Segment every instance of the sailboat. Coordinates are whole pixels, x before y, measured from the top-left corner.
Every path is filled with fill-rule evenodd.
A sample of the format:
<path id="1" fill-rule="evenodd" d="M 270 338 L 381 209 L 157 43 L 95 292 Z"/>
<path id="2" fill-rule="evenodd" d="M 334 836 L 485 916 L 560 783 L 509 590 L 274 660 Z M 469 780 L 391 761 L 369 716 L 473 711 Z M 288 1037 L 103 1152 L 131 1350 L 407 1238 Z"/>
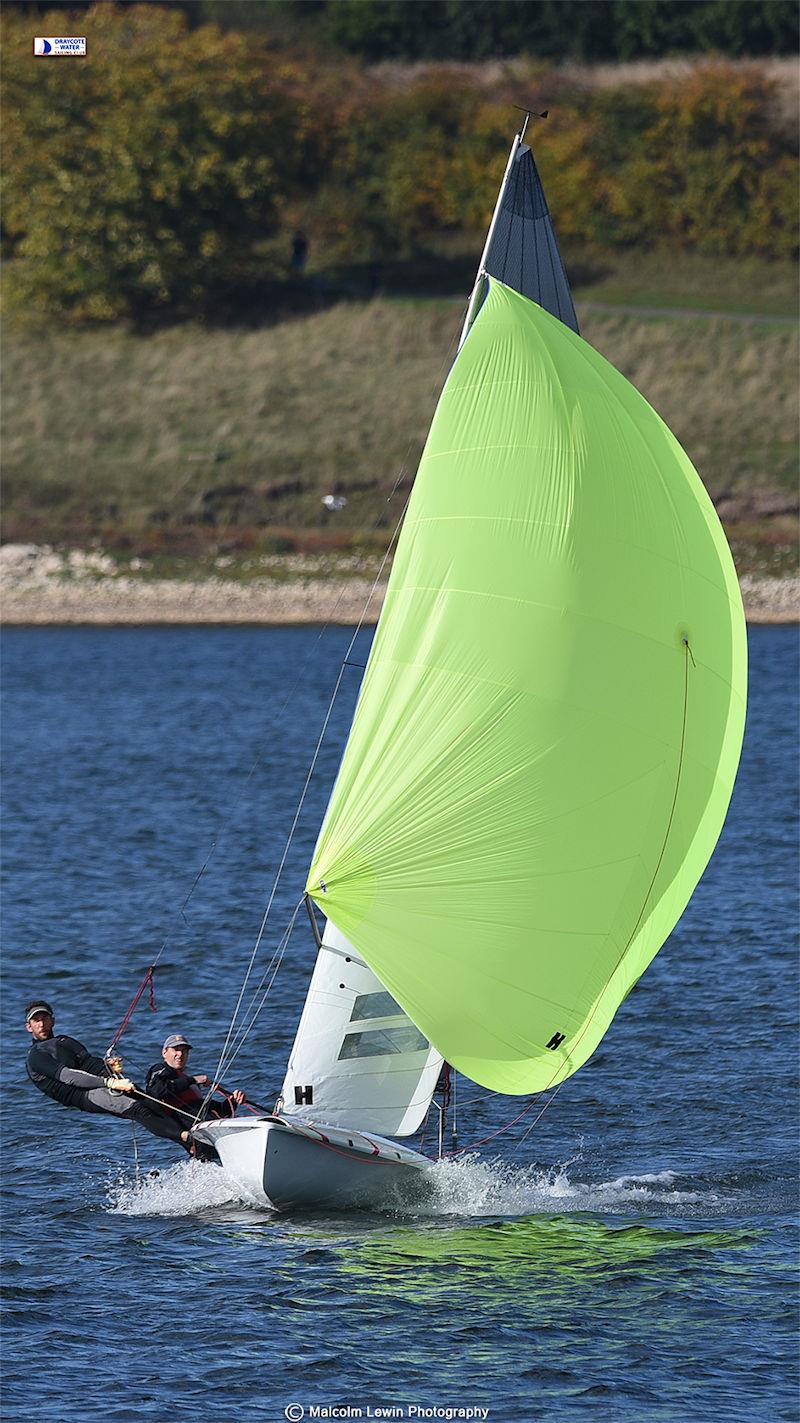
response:
<path id="1" fill-rule="evenodd" d="M 457 352 L 435 413 L 405 517 L 346 747 L 304 886 L 317 938 L 317 960 L 276 1111 L 259 1117 L 199 1124 L 194 1130 L 252 1196 L 275 1207 L 390 1205 L 429 1183 L 434 1161 L 397 1141 L 419 1130 L 445 1063 L 492 1092 L 522 1095 L 546 1093 L 587 1063 L 624 1000 L 680 918 L 714 850 L 729 804 L 742 743 L 746 695 L 746 630 L 738 581 L 723 530 L 698 474 L 667 426 L 631 384 L 582 338 L 536 164 L 524 136 L 528 119 L 512 145 Z"/>

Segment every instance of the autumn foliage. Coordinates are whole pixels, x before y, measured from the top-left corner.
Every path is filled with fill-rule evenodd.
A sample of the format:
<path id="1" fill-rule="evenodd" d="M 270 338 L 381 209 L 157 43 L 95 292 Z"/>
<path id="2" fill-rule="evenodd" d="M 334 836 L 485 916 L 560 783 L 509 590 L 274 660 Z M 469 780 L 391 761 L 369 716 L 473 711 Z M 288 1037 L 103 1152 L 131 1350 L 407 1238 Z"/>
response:
<path id="1" fill-rule="evenodd" d="M 399 84 L 347 57 L 326 65 L 270 49 L 266 41 L 205 25 L 190 31 L 180 10 L 167 6 L 99 4 L 81 17 L 88 43 L 87 59 L 37 60 L 31 56 L 32 23 L 14 13 L 5 21 L 4 212 L 8 299 L 74 321 L 211 309 L 227 291 L 252 288 L 268 271 L 270 237 L 301 222 L 314 246 L 339 260 L 372 261 L 424 246 L 435 234 L 481 230 L 489 219 L 515 121 L 518 92 L 502 79 L 491 90 L 467 69 L 429 68 Z M 685 80 L 601 89 L 559 87 L 547 124 L 535 132 L 537 158 L 562 242 L 607 247 L 667 245 L 710 253 L 789 257 L 796 249 L 795 138 L 778 116 L 772 83 L 759 69 L 712 60 L 694 68 Z M 36 20 L 40 33 L 64 31 L 55 14 Z M 544 69 L 530 81 L 547 92 Z"/>
<path id="2" fill-rule="evenodd" d="M 80 19 L 88 37 L 86 60 L 34 60 L 31 55 L 31 23 L 15 17 L 6 24 L 4 122 L 5 184 L 4 221 L 14 258 L 12 287 L 17 300 L 80 318 L 111 318 L 149 308 L 204 305 L 218 289 L 256 275 L 257 243 L 277 227 L 284 203 L 299 187 L 309 121 L 297 71 L 250 46 L 244 37 L 205 26 L 188 36 L 183 15 L 167 6 L 133 6 L 123 9 L 101 3 Z M 55 14 L 36 21 L 42 33 L 62 33 L 64 17 Z"/>

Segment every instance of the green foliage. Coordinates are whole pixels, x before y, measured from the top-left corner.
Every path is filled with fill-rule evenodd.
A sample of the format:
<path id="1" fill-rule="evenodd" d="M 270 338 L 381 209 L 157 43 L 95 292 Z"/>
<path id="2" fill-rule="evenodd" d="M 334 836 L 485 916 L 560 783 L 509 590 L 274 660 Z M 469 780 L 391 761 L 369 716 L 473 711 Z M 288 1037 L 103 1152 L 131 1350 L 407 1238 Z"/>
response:
<path id="1" fill-rule="evenodd" d="M 329 0 L 320 7 L 328 32 L 337 44 L 372 61 L 390 58 L 476 60 L 487 57 L 524 54 L 553 59 L 614 60 L 687 52 L 717 51 L 734 57 L 796 52 L 798 44 L 798 12 L 794 0 L 658 0 L 414 0 Z"/>
<path id="2" fill-rule="evenodd" d="M 796 55 L 800 38 L 798 34 L 798 7 L 793 4 L 785 4 L 778 0 L 719 0 L 709 0 L 698 9 L 695 30 L 698 42 L 696 48 L 700 50 L 714 50 L 730 56 L 782 54 Z"/>
<path id="3" fill-rule="evenodd" d="M 30 23 L 13 10 L 5 22 L 4 215 L 8 298 L 28 311 L 60 315 L 73 322 L 231 309 L 280 267 L 285 275 L 292 229 L 299 224 L 310 237 L 312 258 L 354 264 L 413 256 L 443 236 L 485 230 L 492 210 L 520 96 L 533 93 L 552 105 L 551 118 L 535 132 L 537 156 L 560 238 L 568 245 L 685 247 L 702 252 L 791 256 L 796 249 L 795 143 L 778 119 L 774 87 L 758 69 L 715 61 L 695 66 L 681 82 L 668 78 L 644 86 L 577 88 L 539 65 L 519 65 L 488 87 L 479 73 L 429 65 L 416 75 L 388 76 L 343 58 L 335 66 L 299 61 L 255 38 L 201 23 L 212 6 L 187 7 L 101 4 L 84 13 L 88 59 L 56 62 L 32 58 Z M 550 43 L 563 10 L 571 13 L 577 44 L 590 45 L 592 29 L 611 13 L 606 3 L 542 0 L 534 15 L 538 43 Z M 429 0 L 410 6 L 385 0 L 380 12 L 384 26 L 421 22 L 425 5 L 468 32 L 480 20 L 481 6 Z M 643 0 L 638 32 L 661 44 L 667 20 L 658 0 Z M 340 0 L 339 23 L 359 20 L 369 0 Z M 512 16 L 527 5 L 496 0 L 497 23 Z M 302 0 L 309 14 L 321 13 L 321 0 Z M 710 26 L 717 0 L 708 0 L 704 12 Z M 60 28 L 53 13 L 40 28 Z M 669 25 L 686 23 L 681 6 Z M 615 0 L 620 24 L 625 2 Z"/>
<path id="4" fill-rule="evenodd" d="M 704 252 L 791 257 L 797 248 L 796 153 L 794 143 L 773 120 L 773 85 L 755 68 L 737 68 L 719 61 L 697 66 L 685 80 L 561 94 L 545 128 L 536 131 L 537 157 L 560 238 L 569 244 L 654 246 L 663 243 Z M 492 210 L 508 144 L 510 105 L 497 96 L 489 99 L 467 78 L 433 68 L 400 89 L 363 86 L 348 92 L 334 109 L 336 126 L 329 132 L 331 159 L 326 186 L 308 214 L 308 227 L 337 258 L 369 262 L 398 253 L 408 255 L 438 233 L 485 229 Z"/>
<path id="5" fill-rule="evenodd" d="M 546 59 L 621 60 L 710 51 L 732 57 L 796 54 L 800 38 L 796 0 L 167 0 L 164 7 L 183 14 L 193 28 L 213 23 L 226 31 L 266 35 L 282 43 L 313 41 L 316 47 L 339 47 L 374 62 L 386 59 L 454 59 L 472 62 L 487 58 L 527 54 Z M 39 16 L 49 8 L 84 13 L 90 0 L 5 0 L 5 11 L 20 10 Z"/>
<path id="6" fill-rule="evenodd" d="M 606 118 L 638 107 L 646 120 L 629 144 L 616 153 L 606 184 L 610 234 L 614 239 L 650 245 L 657 233 L 679 245 L 713 254 L 733 253 L 791 257 L 797 250 L 796 160 L 788 145 L 774 132 L 769 120 L 769 87 L 757 72 L 733 71 L 728 65 L 711 63 L 699 69 L 679 86 L 661 85 L 650 106 L 641 103 L 639 91 L 620 91 L 605 101 Z"/>
<path id="7" fill-rule="evenodd" d="M 247 284 L 258 270 L 256 244 L 277 227 L 282 203 L 297 189 L 308 118 L 295 73 L 236 35 L 205 26 L 188 35 L 184 14 L 167 6 L 117 7 L 101 3 L 82 17 L 88 59 L 59 62 L 32 59 L 30 24 L 12 15 L 5 24 L 5 224 L 16 259 L 12 266 L 11 297 L 20 304 L 77 318 L 105 319 L 163 308 L 200 309 L 225 286 Z"/>
<path id="8" fill-rule="evenodd" d="M 412 5 L 405 0 L 337 0 L 326 7 L 327 30 L 338 44 L 373 61 L 391 57 L 477 60 L 493 56 L 526 53 L 547 57 L 608 55 L 608 40 L 613 31 L 613 0 L 529 0 L 416 0 Z"/>

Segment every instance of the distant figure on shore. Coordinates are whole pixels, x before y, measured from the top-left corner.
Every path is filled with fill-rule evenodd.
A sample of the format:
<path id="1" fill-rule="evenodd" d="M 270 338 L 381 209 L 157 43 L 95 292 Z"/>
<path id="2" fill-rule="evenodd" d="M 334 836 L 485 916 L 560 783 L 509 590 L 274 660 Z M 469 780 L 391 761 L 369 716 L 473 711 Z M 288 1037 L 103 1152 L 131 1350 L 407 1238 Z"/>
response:
<path id="1" fill-rule="evenodd" d="M 292 241 L 291 261 L 290 265 L 292 271 L 300 275 L 304 272 L 307 260 L 308 250 L 308 240 L 305 234 L 298 229 L 294 234 Z"/>
<path id="2" fill-rule="evenodd" d="M 26 1027 L 33 1039 L 26 1061 L 27 1074 L 35 1086 L 47 1096 L 67 1107 L 94 1114 L 104 1114 L 137 1123 L 156 1136 L 177 1142 L 193 1155 L 195 1151 L 189 1132 L 172 1114 L 157 1104 L 150 1105 L 134 1097 L 137 1086 L 129 1079 L 114 1072 L 110 1061 L 92 1055 L 84 1045 L 72 1037 L 53 1034 L 55 1018 L 51 1004 L 36 998 L 26 1008 Z"/>
<path id="3" fill-rule="evenodd" d="M 154 1064 L 148 1071 L 146 1080 L 147 1094 L 162 1101 L 166 1108 L 174 1108 L 197 1116 L 202 1109 L 204 1118 L 228 1117 L 235 1114 L 236 1108 L 245 1101 L 245 1094 L 238 1089 L 230 1093 L 222 1104 L 205 1100 L 212 1081 L 207 1074 L 190 1075 L 187 1070 L 191 1045 L 184 1035 L 179 1033 L 168 1036 L 162 1048 L 162 1062 Z"/>

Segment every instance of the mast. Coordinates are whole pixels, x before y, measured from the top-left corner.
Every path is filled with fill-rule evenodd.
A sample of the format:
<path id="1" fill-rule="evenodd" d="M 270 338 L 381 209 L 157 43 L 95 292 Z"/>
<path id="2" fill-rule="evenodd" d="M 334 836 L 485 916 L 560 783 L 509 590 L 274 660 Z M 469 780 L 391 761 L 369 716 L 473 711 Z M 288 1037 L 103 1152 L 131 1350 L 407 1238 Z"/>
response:
<path id="1" fill-rule="evenodd" d="M 469 331 L 480 303 L 486 272 L 486 262 L 511 176 L 516 156 L 521 145 L 530 115 L 526 113 L 526 118 L 521 130 L 515 135 L 489 227 L 477 271 L 458 345 L 459 352 Z"/>

